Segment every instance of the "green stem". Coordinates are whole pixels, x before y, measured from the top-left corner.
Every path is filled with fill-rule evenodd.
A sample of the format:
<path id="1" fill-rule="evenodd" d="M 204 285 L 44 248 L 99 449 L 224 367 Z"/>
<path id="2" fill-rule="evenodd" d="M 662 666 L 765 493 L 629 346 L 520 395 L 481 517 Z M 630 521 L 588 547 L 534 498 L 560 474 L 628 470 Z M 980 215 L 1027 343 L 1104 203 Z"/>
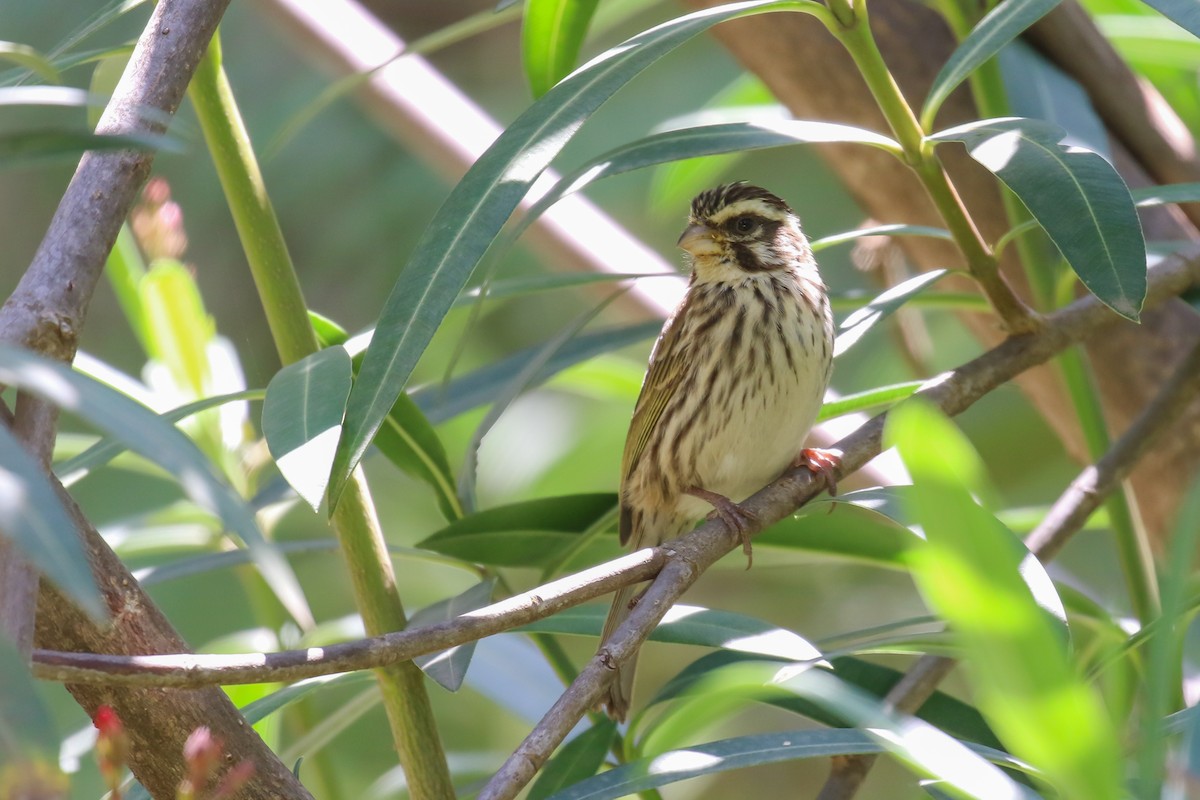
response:
<path id="1" fill-rule="evenodd" d="M 907 102 L 887 67 L 871 33 L 864 0 L 850 6 L 847 0 L 831 0 L 831 9 L 837 22 L 828 28 L 848 50 L 903 150 L 905 162 L 913 168 L 965 258 L 968 270 L 981 286 L 1011 333 L 1032 332 L 1038 325 L 1037 318 L 1014 293 L 1000 272 L 994 255 L 987 246 L 931 145 L 927 141 L 919 120 Z"/>
<path id="2" fill-rule="evenodd" d="M 318 346 L 295 271 L 267 193 L 256 159 L 221 62 L 218 39 L 214 40 L 196 73 L 189 92 L 239 234 L 282 363 L 289 364 L 317 351 Z M 345 555 L 357 604 L 369 636 L 403 629 L 407 623 L 384 540 L 362 471 L 354 471 L 331 521 Z M 421 800 L 450 800 L 454 795 L 450 774 L 421 671 L 410 661 L 376 671 L 387 716 L 412 797 Z"/>

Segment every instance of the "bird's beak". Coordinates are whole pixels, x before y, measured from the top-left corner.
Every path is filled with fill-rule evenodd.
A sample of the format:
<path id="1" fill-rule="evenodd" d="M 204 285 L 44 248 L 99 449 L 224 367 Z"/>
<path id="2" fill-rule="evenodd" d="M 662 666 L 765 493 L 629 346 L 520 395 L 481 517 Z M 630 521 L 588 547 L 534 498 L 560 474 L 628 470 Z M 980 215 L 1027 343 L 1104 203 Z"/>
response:
<path id="1" fill-rule="evenodd" d="M 720 248 L 714 237 L 714 230 L 703 224 L 697 223 L 689 226 L 682 234 L 676 245 L 694 256 L 717 254 L 720 252 Z"/>

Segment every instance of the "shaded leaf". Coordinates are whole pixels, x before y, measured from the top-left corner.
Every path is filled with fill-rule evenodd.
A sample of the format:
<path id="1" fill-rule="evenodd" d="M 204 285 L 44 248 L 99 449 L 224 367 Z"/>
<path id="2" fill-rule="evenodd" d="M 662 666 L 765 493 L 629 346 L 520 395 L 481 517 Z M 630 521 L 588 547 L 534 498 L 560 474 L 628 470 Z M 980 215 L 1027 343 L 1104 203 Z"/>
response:
<path id="1" fill-rule="evenodd" d="M 880 321 L 893 313 L 912 297 L 920 293 L 947 274 L 948 270 L 932 270 L 917 275 L 890 288 L 880 294 L 864 307 L 852 313 L 838 325 L 834 349 L 835 358 L 846 352 L 868 331 Z"/>
<path id="2" fill-rule="evenodd" d="M 814 252 L 818 252 L 826 248 L 868 237 L 877 236 L 921 236 L 940 239 L 947 241 L 953 241 L 952 235 L 945 229 L 928 226 L 899 224 L 886 224 L 867 227 L 822 237 L 811 242 L 811 246 Z"/>
<path id="3" fill-rule="evenodd" d="M 30 562 L 59 588 L 97 620 L 105 619 L 107 614 L 94 580 L 80 535 L 53 487 L 39 464 L 24 448 L 4 425 L 0 424 L 0 531 L 12 540 Z"/>
<path id="4" fill-rule="evenodd" d="M 535 98 L 543 95 L 576 66 L 577 60 L 598 0 L 528 0 L 525 7 L 522 31 L 522 53 L 525 72 Z"/>
<path id="5" fill-rule="evenodd" d="M 490 603 L 495 584 L 495 578 L 481 582 L 454 597 L 435 603 L 416 612 L 409 621 L 409 627 L 416 628 L 450 620 L 463 614 L 484 607 Z M 454 692 L 461 687 L 475 650 L 476 642 L 472 641 L 446 650 L 414 658 L 414 662 L 432 679 L 449 691 Z"/>
<path id="6" fill-rule="evenodd" d="M 323 497 L 352 380 L 351 358 L 342 347 L 330 347 L 284 367 L 273 377 L 268 385 L 262 411 L 262 429 L 270 450 L 282 475 L 301 497 L 316 511 Z"/>
<path id="7" fill-rule="evenodd" d="M 1018 39 L 1011 42 L 999 52 L 999 62 L 1010 109 L 1015 116 L 1041 119 L 1061 127 L 1066 133 L 1069 144 L 1077 144 L 1102 155 L 1111 162 L 1108 133 L 1085 91 L 1078 82 L 1064 72 L 1024 41 Z"/>
<path id="8" fill-rule="evenodd" d="M 389 296 L 348 403 L 345 425 L 328 490 L 331 510 L 355 465 L 359 462 L 453 301 L 527 190 L 595 109 L 617 90 L 661 56 L 719 22 L 753 13 L 785 9 L 824 12 L 823 7 L 806 0 L 765 2 L 703 10 L 674 19 L 639 34 L 590 62 L 553 88 L 510 125 L 458 183 L 430 223 Z"/>
<path id="9" fill-rule="evenodd" d="M 0 41 L 0 61 L 8 61 L 31 71 L 47 82 L 58 84 L 62 82 L 61 75 L 52 62 L 34 48 L 20 43 L 5 41 Z"/>
<path id="10" fill-rule="evenodd" d="M 1114 311 L 1136 322 L 1146 294 L 1146 251 L 1140 223 L 1127 187 L 1113 167 L 1098 154 L 1080 148 L 1059 146 L 1064 133 L 1057 126 L 1038 120 L 1007 118 L 973 122 L 931 136 L 932 141 L 962 141 L 974 159 L 994 173 L 1017 195 L 1052 240 L 1087 288 Z"/>
<path id="11" fill-rule="evenodd" d="M 438 424 L 490 401 L 512 377 L 538 356 L 542 348 L 535 345 L 451 381 L 444 386 L 431 385 L 418 388 L 410 395 L 432 423 Z M 662 324 L 659 320 L 622 327 L 607 329 L 575 337 L 556 352 L 535 375 L 532 385 L 539 384 L 565 369 L 595 356 L 654 338 L 661 332 Z"/>
<path id="12" fill-rule="evenodd" d="M 1192 0 L 1142 0 L 1148 5 L 1196 37 L 1200 37 L 1200 6 Z"/>
<path id="13" fill-rule="evenodd" d="M 971 73 L 995 55 L 1022 32 L 1054 8 L 1060 0 L 1005 0 L 991 9 L 960 44 L 933 81 L 921 113 L 922 128 L 929 130 L 941 106 L 955 88 L 968 78 Z"/>
<path id="14" fill-rule="evenodd" d="M 42 702 L 26 660 L 12 643 L 0 634 L 0 683 L 4 688 L 0 693 L 0 769 L 15 761 L 38 758 L 57 761 L 60 740 L 50 714 Z M 8 432 L 0 425 L 0 431 Z"/>
<path id="15" fill-rule="evenodd" d="M 297 622 L 306 627 L 312 623 L 312 617 L 300 586 L 288 563 L 263 535 L 246 503 L 218 476 L 212 465 L 188 438 L 160 416 L 117 391 L 57 363 L 17 348 L 0 344 L 0 382 L 26 390 L 82 418 L 174 475 L 187 495 L 199 505 L 212 511 L 246 544 L 265 580 Z"/>
<path id="16" fill-rule="evenodd" d="M 544 800 L 553 793 L 594 775 L 603 763 L 616 731 L 616 725 L 612 720 L 604 719 L 565 744 L 546 764 L 527 796 L 527 800 Z"/>
<path id="17" fill-rule="evenodd" d="M 0 168 L 6 169 L 25 166 L 39 162 L 67 158 L 76 158 L 86 150 L 161 150 L 181 152 L 182 147 L 177 140 L 164 135 L 148 134 L 95 134 L 84 131 L 56 130 L 38 130 L 36 131 L 7 133 L 0 135 Z"/>
<path id="18" fill-rule="evenodd" d="M 484 510 L 454 522 L 418 543 L 419 547 L 474 562 L 496 566 L 541 567 L 553 560 L 561 549 L 568 547 L 600 517 L 608 515 L 616 504 L 615 493 L 571 495 L 545 498 Z M 607 544 L 614 554 L 619 550 L 615 540 Z"/>

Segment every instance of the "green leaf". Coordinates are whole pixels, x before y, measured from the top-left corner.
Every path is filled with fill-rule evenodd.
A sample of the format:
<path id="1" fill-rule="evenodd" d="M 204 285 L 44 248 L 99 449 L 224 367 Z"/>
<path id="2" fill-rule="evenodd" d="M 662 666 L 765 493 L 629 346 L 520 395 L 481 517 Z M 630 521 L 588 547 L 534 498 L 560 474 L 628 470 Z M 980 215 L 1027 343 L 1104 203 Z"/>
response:
<path id="1" fill-rule="evenodd" d="M 323 497 L 352 381 L 351 358 L 344 348 L 336 346 L 316 352 L 281 369 L 269 382 L 262 410 L 262 429 L 270 450 L 282 475 L 301 497 L 316 511 Z"/>
<path id="2" fill-rule="evenodd" d="M 974 159 L 994 173 L 1017 195 L 1052 240 L 1087 288 L 1111 309 L 1136 322 L 1146 294 L 1146 251 L 1140 223 L 1127 187 L 1112 165 L 1095 153 L 1080 148 L 1059 146 L 1064 133 L 1057 126 L 1038 120 L 1007 118 L 970 123 L 930 136 L 935 142 L 963 141 Z"/>
<path id="3" fill-rule="evenodd" d="M 890 406 L 909 397 L 923 385 L 924 381 L 912 381 L 880 387 L 841 397 L 835 400 L 825 401 L 818 415 L 818 422 L 849 414 Z"/>
<path id="4" fill-rule="evenodd" d="M 798 634 L 773 624 L 742 614 L 677 603 L 665 616 L 649 637 L 652 641 L 710 647 L 762 657 L 779 658 L 794 661 L 822 662 L 821 651 Z M 523 632 L 599 636 L 607 613 L 607 606 L 583 605 L 564 610 L 548 618 L 530 623 L 517 629 Z"/>
<path id="5" fill-rule="evenodd" d="M 1196 37 L 1200 37 L 1200 6 L 1193 0 L 1142 0 L 1148 5 Z"/>
<path id="6" fill-rule="evenodd" d="M 947 274 L 949 270 L 934 270 L 921 273 L 886 290 L 865 306 L 849 315 L 838 327 L 834 349 L 835 358 L 846 352 L 868 331 L 880 321 L 893 313 L 912 297 L 920 293 Z"/>
<path id="7" fill-rule="evenodd" d="M 411 396 L 430 422 L 438 424 L 491 401 L 502 388 L 540 353 L 542 346 L 533 346 L 451 381 L 446 385 L 429 385 L 414 390 Z M 621 327 L 607 329 L 575 337 L 556 352 L 536 374 L 531 385 L 539 384 L 569 367 L 601 354 L 654 338 L 661 332 L 662 322 L 652 321 Z"/>
<path id="8" fill-rule="evenodd" d="M 128 450 L 120 441 L 110 437 L 105 437 L 80 454 L 59 463 L 54 468 L 64 486 L 71 486 Z M 233 402 L 263 399 L 266 390 L 258 389 L 244 391 L 210 397 L 178 407 L 160 415 L 165 420 L 172 423 L 181 421 L 197 413 Z"/>
<path id="9" fill-rule="evenodd" d="M 541 567 L 553 560 L 560 549 L 567 547 L 597 519 L 610 513 L 617 500 L 613 493 L 571 495 L 545 498 L 498 507 L 478 512 L 453 523 L 418 543 L 419 547 L 477 563 L 498 566 Z M 619 551 L 616 542 L 612 540 L 607 547 L 614 555 Z"/>
<path id="10" fill-rule="evenodd" d="M 840 729 L 836 730 L 797 730 L 738 737 L 706 743 L 637 760 L 600 774 L 552 795 L 549 800 L 614 800 L 639 792 L 706 775 L 768 764 L 804 759 L 886 752 L 884 746 L 865 731 Z M 966 745 L 968 750 L 1001 763 L 1012 762 L 1005 754 L 976 745 Z"/>
<path id="11" fill-rule="evenodd" d="M 146 323 L 139 287 L 146 274 L 146 267 L 139 247 L 129 224 L 125 222 L 121 227 L 114 245 L 106 261 L 105 272 L 113 289 L 122 312 L 146 354 L 151 354 L 151 336 Z"/>
<path id="12" fill-rule="evenodd" d="M 27 45 L 5 41 L 0 41 L 0 61 L 7 61 L 28 69 L 49 83 L 62 84 L 62 78 L 58 70 L 51 61 L 35 49 Z"/>
<path id="13" fill-rule="evenodd" d="M 494 578 L 478 583 L 457 596 L 440 601 L 420 610 L 411 617 L 408 627 L 417 628 L 450 620 L 463 614 L 484 607 L 490 603 L 496 582 Z M 440 652 L 417 657 L 413 660 L 428 676 L 449 691 L 456 692 L 461 686 L 475 650 L 476 642 L 472 641 Z"/>
<path id="14" fill-rule="evenodd" d="M 464 515 L 455 490 L 455 482 L 442 442 L 421 410 L 407 393 L 401 392 L 375 438 L 375 444 L 381 453 L 399 469 L 431 486 L 434 490 L 440 509 L 448 520 L 456 520 Z M 352 337 L 336 322 L 310 310 L 308 314 L 321 346 L 325 348 L 341 345 L 354 357 L 354 370 L 359 369 L 364 337 Z"/>
<path id="15" fill-rule="evenodd" d="M 263 535 L 246 503 L 222 480 L 195 444 L 166 420 L 119 392 L 57 363 L 17 348 L 0 344 L 0 382 L 26 390 L 82 418 L 174 475 L 187 495 L 199 505 L 216 513 L 250 550 L 263 577 L 289 612 L 303 628 L 312 624 L 312 616 L 297 579 L 286 561 Z"/>
<path id="16" fill-rule="evenodd" d="M 1009 531 L 974 501 L 961 479 L 961 466 L 954 452 L 971 449 L 960 432 L 939 412 L 928 404 L 909 401 L 889 413 L 887 442 L 896 445 L 915 483 L 904 504 L 926 532 L 928 546 L 912 553 L 913 575 L 927 602 L 954 627 L 972 675 L 973 697 L 991 725 L 1012 751 L 1045 771 L 1048 782 L 1066 797 L 1117 798 L 1122 796 L 1121 756 L 1112 722 L 1092 688 L 1082 680 L 1071 660 L 1061 631 L 1037 600 L 1023 576 L 1032 558 Z"/>
<path id="17" fill-rule="evenodd" d="M 999 62 L 1011 113 L 1016 116 L 1041 119 L 1057 125 L 1066 131 L 1071 142 L 1080 144 L 1111 161 L 1108 134 L 1103 123 L 1082 86 L 1027 43 L 1018 39 L 1011 42 L 999 52 Z"/>
<path id="18" fill-rule="evenodd" d="M 359 462 L 457 295 L 527 190 L 600 104 L 659 57 L 721 21 L 753 13 L 790 9 L 825 15 L 824 7 L 807 0 L 778 1 L 743 4 L 700 11 L 663 23 L 608 51 L 554 87 L 517 119 L 475 163 L 434 216 L 389 296 L 349 400 L 345 425 L 328 491 L 332 510 L 353 468 Z"/>
<path id="19" fill-rule="evenodd" d="M 0 693 L 0 771 L 9 764 L 23 760 L 38 758 L 57 761 L 60 739 L 56 732 L 52 717 L 42 702 L 25 658 L 7 638 L 0 634 L 0 684 L 5 688 Z M 5 797 L 20 797 L 21 793 L 17 792 Z M 4 442 L 4 449 L 8 448 L 10 443 Z M 0 425 L 0 430 L 7 431 Z"/>
<path id="20" fill-rule="evenodd" d="M 538 375 L 555 355 L 560 352 L 569 341 L 577 337 L 579 331 L 620 295 L 618 291 L 578 316 L 547 342 L 539 346 L 536 356 L 529 360 L 501 389 L 492 399 L 491 407 L 476 428 L 466 448 L 466 457 L 459 476 L 458 495 L 464 508 L 472 511 L 475 506 L 475 490 L 478 462 L 478 451 L 483 439 L 515 399 L 535 382 Z"/>
<path id="21" fill-rule="evenodd" d="M 66 158 L 76 158 L 86 150 L 157 150 L 181 152 L 183 148 L 177 140 L 168 136 L 152 134 L 110 134 L 100 135 L 82 131 L 58 130 L 40 130 L 31 132 L 15 132 L 0 135 L 0 169 L 8 169 Z"/>
<path id="22" fill-rule="evenodd" d="M 565 744 L 545 766 L 527 796 L 527 800 L 544 800 L 557 791 L 562 790 L 594 775 L 603 763 L 616 731 L 616 725 L 612 720 L 604 719 Z"/>
<path id="23" fill-rule="evenodd" d="M 598 0 L 527 0 L 522 29 L 522 50 L 525 72 L 535 99 L 542 96 L 574 69 Z"/>
<path id="24" fill-rule="evenodd" d="M 319 690 L 363 684 L 368 684 L 374 681 L 374 675 L 369 671 L 353 672 L 319 676 L 302 680 L 278 690 L 241 708 L 241 713 L 250 724 L 254 724 Z"/>
<path id="25" fill-rule="evenodd" d="M 166 366 L 178 387 L 198 396 L 203 394 L 207 388 L 209 372 L 208 346 L 216 334 L 215 322 L 205 309 L 198 285 L 190 270 L 179 261 L 167 257 L 155 260 L 140 282 L 139 291 L 151 356 Z"/>
<path id="26" fill-rule="evenodd" d="M 920 236 L 939 239 L 947 241 L 953 241 L 953 237 L 947 230 L 929 226 L 898 224 L 886 224 L 857 229 L 842 233 L 822 237 L 811 242 L 811 246 L 814 252 L 819 252 L 824 249 L 863 238 L 875 236 Z"/>
<path id="27" fill-rule="evenodd" d="M 976 709 L 953 696 L 936 690 L 920 708 L 915 716 L 953 736 L 1000 750 L 1003 746 Z M 693 693 L 707 674 L 730 665 L 761 659 L 761 656 L 731 651 L 720 651 L 705 655 L 690 664 L 663 686 L 648 705 L 653 705 Z M 839 657 L 831 660 L 832 671 L 842 681 L 876 697 L 883 697 L 904 678 L 905 672 L 852 657 Z M 762 702 L 803 716 L 830 727 L 851 727 L 850 721 L 803 697 L 787 691 L 758 697 Z"/>
<path id="28" fill-rule="evenodd" d="M 749 122 L 731 122 L 697 126 L 658 133 L 616 148 L 588 162 L 559 181 L 521 220 L 513 235 L 518 235 L 550 206 L 567 195 L 579 191 L 600 179 L 649 166 L 702 156 L 808 143 L 859 143 L 898 153 L 901 147 L 893 140 L 875 132 L 843 124 L 814 121 L 782 120 L 761 120 Z"/>
<path id="29" fill-rule="evenodd" d="M 1131 195 L 1138 207 L 1147 207 L 1167 204 L 1189 202 L 1200 202 L 1200 183 L 1180 183 L 1131 189 Z"/>
<path id="30" fill-rule="evenodd" d="M 934 80 L 921 113 L 922 129 L 930 130 L 941 106 L 955 88 L 980 66 L 994 56 L 1008 43 L 1054 8 L 1060 0 L 1004 0 L 989 12 L 960 44 Z"/>
<path id="31" fill-rule="evenodd" d="M 107 614 L 94 580 L 82 539 L 52 485 L 37 462 L 4 425 L 0 424 L 0 531 L 10 538 L 35 567 L 96 620 L 106 620 Z"/>
<path id="32" fill-rule="evenodd" d="M 667 278 L 681 281 L 684 277 L 677 273 L 663 272 L 658 273 L 552 273 L 493 281 L 487 288 L 485 295 L 481 286 L 476 286 L 464 291 L 455 301 L 453 307 L 459 308 L 472 306 L 481 299 L 492 300 L 515 297 L 568 288 L 649 278 Z"/>

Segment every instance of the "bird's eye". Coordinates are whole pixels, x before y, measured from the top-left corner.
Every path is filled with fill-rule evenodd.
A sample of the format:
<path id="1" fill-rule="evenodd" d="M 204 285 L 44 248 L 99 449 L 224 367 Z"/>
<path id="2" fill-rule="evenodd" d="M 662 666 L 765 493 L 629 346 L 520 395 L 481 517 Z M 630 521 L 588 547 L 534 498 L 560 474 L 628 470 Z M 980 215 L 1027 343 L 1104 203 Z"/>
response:
<path id="1" fill-rule="evenodd" d="M 742 233 L 747 233 L 753 230 L 757 226 L 755 221 L 752 217 L 746 216 L 735 218 L 734 225 L 736 231 Z"/>

